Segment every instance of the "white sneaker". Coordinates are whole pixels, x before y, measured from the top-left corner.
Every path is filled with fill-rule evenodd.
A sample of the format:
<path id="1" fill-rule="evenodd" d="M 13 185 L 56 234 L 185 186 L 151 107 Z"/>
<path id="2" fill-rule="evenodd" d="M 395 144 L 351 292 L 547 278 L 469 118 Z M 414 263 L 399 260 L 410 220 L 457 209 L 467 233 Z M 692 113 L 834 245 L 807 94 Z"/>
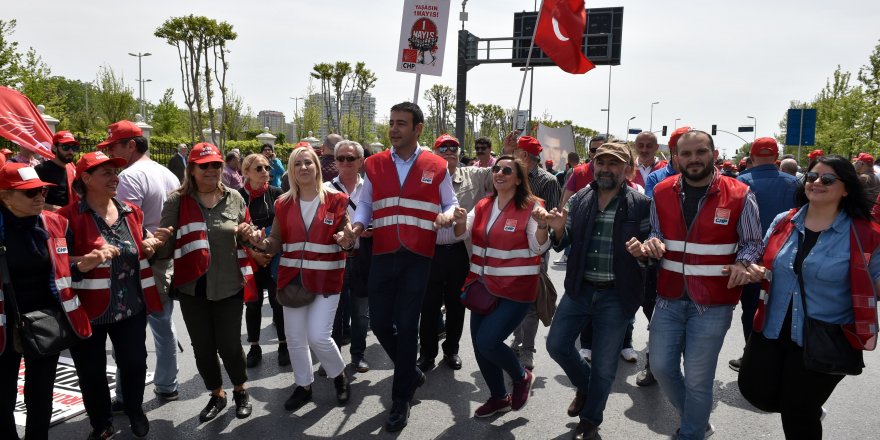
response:
<path id="1" fill-rule="evenodd" d="M 554 261 L 554 264 L 562 265 L 567 264 L 567 257 L 564 253 L 560 258 Z"/>
<path id="2" fill-rule="evenodd" d="M 820 422 L 823 421 L 827 414 L 827 410 L 826 410 L 823 405 L 821 408 Z"/>
<path id="3" fill-rule="evenodd" d="M 634 363 L 638 361 L 638 355 L 636 351 L 632 348 L 625 348 L 620 352 L 620 356 L 627 362 Z"/>
<path id="4" fill-rule="evenodd" d="M 591 362 L 591 349 L 581 349 L 580 348 L 579 353 L 583 359 L 584 358 L 586 361 Z"/>

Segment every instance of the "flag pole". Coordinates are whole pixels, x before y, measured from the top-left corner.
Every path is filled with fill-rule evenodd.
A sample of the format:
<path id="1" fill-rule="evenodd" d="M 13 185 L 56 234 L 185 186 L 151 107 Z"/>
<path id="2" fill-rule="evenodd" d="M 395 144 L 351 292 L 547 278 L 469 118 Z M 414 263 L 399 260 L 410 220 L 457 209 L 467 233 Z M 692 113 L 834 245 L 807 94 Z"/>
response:
<path id="1" fill-rule="evenodd" d="M 542 13 L 544 0 L 542 0 L 541 7 L 538 11 L 538 15 L 536 19 L 531 39 L 530 46 L 525 66 L 523 70 L 523 76 L 517 104 L 516 111 L 513 116 L 512 124 L 514 131 L 516 128 L 516 123 L 521 104 L 523 94 L 527 76 L 529 72 L 530 63 L 534 46 L 535 37 L 538 26 L 540 22 L 541 14 Z"/>

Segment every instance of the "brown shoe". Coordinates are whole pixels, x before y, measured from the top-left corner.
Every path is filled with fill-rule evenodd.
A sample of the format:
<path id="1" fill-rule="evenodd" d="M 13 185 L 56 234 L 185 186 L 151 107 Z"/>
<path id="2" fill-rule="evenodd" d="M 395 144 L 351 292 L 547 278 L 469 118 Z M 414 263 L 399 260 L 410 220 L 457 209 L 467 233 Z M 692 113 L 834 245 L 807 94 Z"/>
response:
<path id="1" fill-rule="evenodd" d="M 575 397 L 568 408 L 567 412 L 568 416 L 573 417 L 577 417 L 584 407 L 585 403 L 586 395 L 578 391 Z"/>

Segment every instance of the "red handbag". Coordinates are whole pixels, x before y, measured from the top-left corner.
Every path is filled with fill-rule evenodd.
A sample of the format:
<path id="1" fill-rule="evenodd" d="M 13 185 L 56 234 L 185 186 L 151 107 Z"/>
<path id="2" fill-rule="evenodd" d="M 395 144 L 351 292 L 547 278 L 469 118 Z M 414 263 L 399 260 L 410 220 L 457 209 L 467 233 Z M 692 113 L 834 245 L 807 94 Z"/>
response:
<path id="1" fill-rule="evenodd" d="M 481 281 L 476 281 L 471 284 L 462 292 L 461 299 L 463 305 L 474 313 L 486 315 L 492 312 L 496 307 L 498 302 L 498 298 L 490 292 Z"/>

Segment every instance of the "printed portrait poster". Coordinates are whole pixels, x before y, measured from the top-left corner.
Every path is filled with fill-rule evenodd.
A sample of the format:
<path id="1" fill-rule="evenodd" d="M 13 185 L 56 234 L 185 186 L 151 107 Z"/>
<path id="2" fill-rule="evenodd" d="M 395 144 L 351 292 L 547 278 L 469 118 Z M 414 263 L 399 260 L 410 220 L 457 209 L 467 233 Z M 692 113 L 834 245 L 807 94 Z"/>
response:
<path id="1" fill-rule="evenodd" d="M 447 36 L 448 21 L 450 10 L 450 0 L 405 0 L 402 20 L 399 49 L 397 55 L 397 71 L 438 76 L 442 76 L 443 58 Z"/>

